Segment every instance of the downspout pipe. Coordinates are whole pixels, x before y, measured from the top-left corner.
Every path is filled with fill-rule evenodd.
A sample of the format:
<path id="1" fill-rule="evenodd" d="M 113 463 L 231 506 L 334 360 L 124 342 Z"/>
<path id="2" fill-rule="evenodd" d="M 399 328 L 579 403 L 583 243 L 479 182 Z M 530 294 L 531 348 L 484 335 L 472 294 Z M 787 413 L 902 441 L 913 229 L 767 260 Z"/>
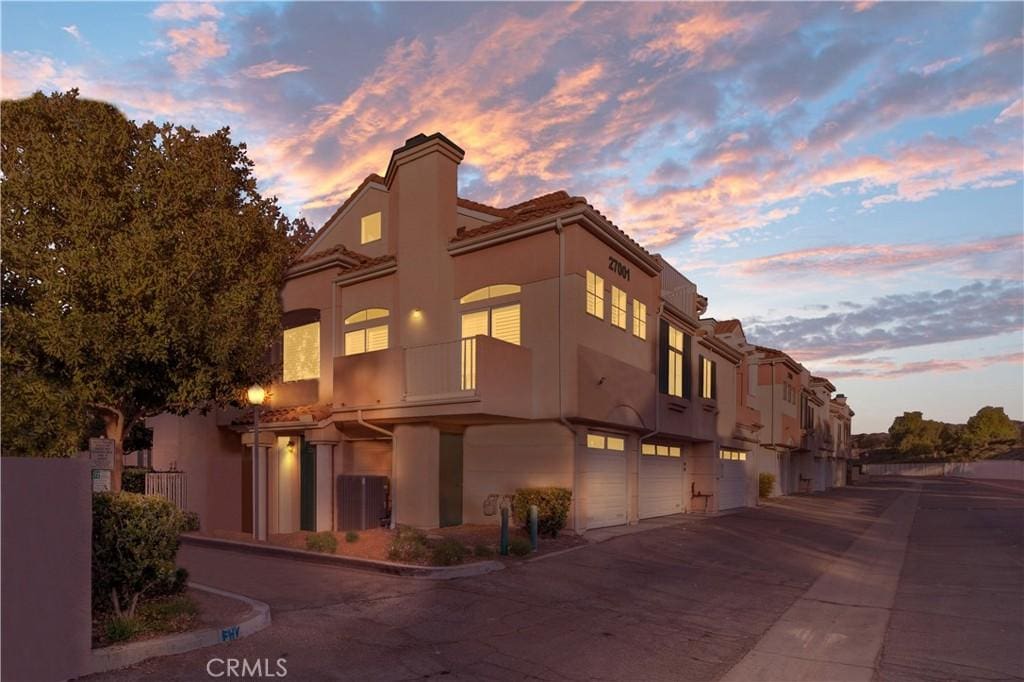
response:
<path id="1" fill-rule="evenodd" d="M 564 373 L 563 353 L 564 301 L 565 254 L 565 246 L 564 229 L 561 217 L 556 220 L 556 230 L 559 241 L 558 317 L 558 409 L 559 421 L 572 433 L 573 451 L 573 492 L 572 499 L 574 526 L 578 535 L 581 522 L 579 512 L 579 465 L 577 451 L 575 426 L 566 419 L 564 412 L 564 399 L 563 395 Z"/>
<path id="2" fill-rule="evenodd" d="M 362 426 L 368 429 L 379 433 L 385 436 L 392 441 L 392 456 L 391 467 L 392 481 L 390 493 L 391 493 L 391 519 L 390 528 L 397 528 L 396 518 L 397 504 L 396 505 L 397 491 L 397 465 L 396 440 L 393 432 L 368 422 L 363 419 L 362 408 L 357 411 L 357 423 Z"/>
<path id="3" fill-rule="evenodd" d="M 654 429 L 642 435 L 639 439 L 639 443 L 641 450 L 644 441 L 660 432 L 660 392 L 656 392 L 655 405 L 655 425 Z M 656 328 L 660 329 L 660 320 L 664 312 L 664 302 L 659 303 L 657 318 L 659 324 Z M 661 359 L 656 350 L 655 371 L 656 375 L 660 372 L 660 368 L 658 364 Z"/>

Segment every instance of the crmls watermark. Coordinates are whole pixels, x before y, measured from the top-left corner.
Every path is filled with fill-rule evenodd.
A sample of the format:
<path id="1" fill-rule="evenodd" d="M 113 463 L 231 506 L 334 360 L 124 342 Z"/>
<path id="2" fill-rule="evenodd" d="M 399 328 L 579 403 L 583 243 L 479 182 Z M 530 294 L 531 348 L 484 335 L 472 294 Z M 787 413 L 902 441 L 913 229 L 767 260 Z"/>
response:
<path id="1" fill-rule="evenodd" d="M 227 658 L 212 658 L 207 662 L 206 669 L 208 676 L 216 678 L 282 678 L 287 676 L 286 659 L 281 657 L 272 662 L 269 658 L 258 659 L 251 661 L 247 659 Z"/>

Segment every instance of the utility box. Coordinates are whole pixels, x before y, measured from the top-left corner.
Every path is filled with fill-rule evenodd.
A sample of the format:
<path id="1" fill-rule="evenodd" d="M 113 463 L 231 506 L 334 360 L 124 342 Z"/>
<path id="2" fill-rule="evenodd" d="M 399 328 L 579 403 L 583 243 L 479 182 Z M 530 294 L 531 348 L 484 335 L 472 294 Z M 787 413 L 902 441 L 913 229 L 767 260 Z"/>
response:
<path id="1" fill-rule="evenodd" d="M 389 481 L 388 476 L 338 475 L 337 480 L 337 529 L 342 531 L 353 530 L 362 530 L 379 527 L 388 520 L 388 503 Z"/>

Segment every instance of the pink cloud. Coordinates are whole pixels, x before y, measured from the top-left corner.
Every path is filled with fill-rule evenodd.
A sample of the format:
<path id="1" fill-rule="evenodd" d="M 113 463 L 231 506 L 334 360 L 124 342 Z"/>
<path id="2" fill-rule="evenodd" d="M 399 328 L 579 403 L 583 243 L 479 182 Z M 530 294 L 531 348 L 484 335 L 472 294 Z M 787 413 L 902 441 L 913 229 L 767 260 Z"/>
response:
<path id="1" fill-rule="evenodd" d="M 245 77 L 259 79 L 267 79 L 290 73 L 302 72 L 307 70 L 311 67 L 301 65 L 282 63 L 275 60 L 252 65 L 243 70 L 242 73 Z"/>
<path id="2" fill-rule="evenodd" d="M 220 18 L 224 14 L 211 3 L 193 2 L 172 2 L 158 5 L 150 15 L 153 19 L 164 20 L 190 21 L 202 18 Z"/>
<path id="3" fill-rule="evenodd" d="M 169 63 L 173 66 L 178 74 L 184 76 L 200 68 L 210 61 L 225 56 L 229 50 L 229 45 L 219 39 L 217 23 L 213 21 L 203 21 L 196 25 L 185 28 L 177 28 L 168 30 L 167 35 L 172 47 L 172 53 L 168 58 Z"/>
<path id="4" fill-rule="evenodd" d="M 1024 363 L 1024 351 L 968 359 L 956 360 L 933 359 L 899 364 L 888 362 L 877 362 L 855 363 L 850 360 L 837 361 L 833 367 L 813 370 L 833 379 L 846 379 L 855 378 L 877 380 L 894 379 L 916 374 L 935 373 L 947 373 L 981 369 L 998 364 L 1013 364 L 1021 367 Z M 844 365 L 853 367 L 844 369 Z"/>

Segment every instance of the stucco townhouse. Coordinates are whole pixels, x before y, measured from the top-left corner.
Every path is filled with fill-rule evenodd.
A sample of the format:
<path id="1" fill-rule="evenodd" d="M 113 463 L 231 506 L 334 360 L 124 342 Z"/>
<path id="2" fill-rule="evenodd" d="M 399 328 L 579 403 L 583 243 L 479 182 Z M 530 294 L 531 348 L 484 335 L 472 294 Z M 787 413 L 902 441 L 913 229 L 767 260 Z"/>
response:
<path id="1" fill-rule="evenodd" d="M 152 417 L 154 466 L 187 472 L 189 507 L 199 513 L 205 529 L 252 531 L 254 514 L 261 533 L 370 527 L 386 522 L 429 528 L 467 523 L 496 523 L 501 499 L 521 487 L 560 486 L 574 491 L 569 526 L 580 531 L 682 512 L 711 512 L 755 504 L 762 461 L 771 461 L 784 493 L 796 489 L 783 479 L 795 466 L 788 458 L 808 445 L 800 425 L 799 402 L 814 395 L 817 419 L 834 431 L 851 417 L 832 400 L 827 381 L 814 392 L 801 367 L 782 353 L 748 345 L 739 322 L 702 319 L 708 304 L 695 285 L 662 258 L 645 250 L 584 199 L 559 191 L 500 209 L 458 197 L 458 169 L 465 152 L 443 134 L 414 136 L 393 152 L 384 175 L 369 175 L 326 223 L 290 267 L 282 293 L 283 332 L 273 351 L 283 370 L 261 411 L 254 472 L 252 410 L 223 410 L 185 417 Z M 834 458 L 839 451 L 834 440 L 818 449 Z"/>

